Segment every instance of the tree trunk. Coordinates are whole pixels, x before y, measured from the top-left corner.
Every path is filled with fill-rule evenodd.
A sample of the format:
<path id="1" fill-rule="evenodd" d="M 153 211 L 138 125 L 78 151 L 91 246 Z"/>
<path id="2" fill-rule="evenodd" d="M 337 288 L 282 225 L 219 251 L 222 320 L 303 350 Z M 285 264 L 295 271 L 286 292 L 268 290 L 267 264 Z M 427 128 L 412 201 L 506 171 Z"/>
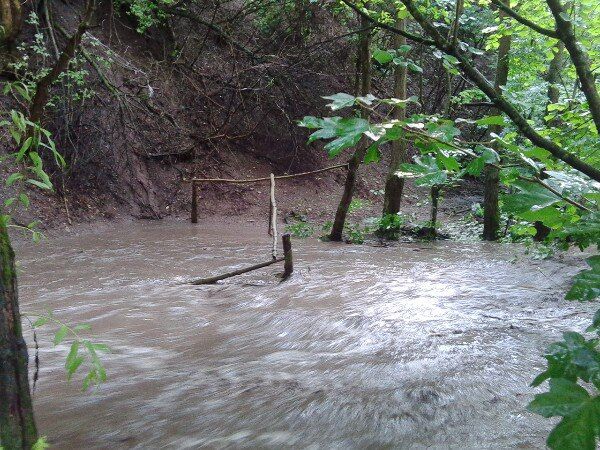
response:
<path id="1" fill-rule="evenodd" d="M 499 194 L 499 170 L 497 166 L 487 164 L 484 170 L 485 181 L 484 198 L 484 225 L 483 238 L 488 241 L 493 241 L 498 238 L 500 222 L 500 213 L 498 204 Z"/>
<path id="2" fill-rule="evenodd" d="M 394 174 L 400 170 L 400 164 L 407 162 L 407 145 L 405 139 L 400 139 L 392 142 L 391 147 L 391 153 L 389 169 L 385 187 L 384 199 L 383 214 L 396 214 L 399 212 L 405 183 L 405 179 Z M 407 99 L 407 67 L 403 66 L 397 66 L 395 70 L 394 89 L 394 97 L 403 100 Z M 397 107 L 394 111 L 394 119 L 404 121 L 406 117 L 405 107 Z M 394 47 L 397 48 L 406 44 L 406 38 L 396 33 L 394 40 Z M 405 29 L 405 20 L 399 19 L 396 24 L 396 27 L 403 30 Z"/>
<path id="3" fill-rule="evenodd" d="M 484 171 L 485 179 L 484 208 L 484 222 L 483 239 L 490 241 L 497 240 L 499 232 L 500 220 L 500 216 L 498 200 L 499 196 L 499 168 L 493 165 L 487 165 Z M 501 92 L 502 87 L 506 85 L 508 79 L 509 69 L 509 57 L 511 45 L 511 35 L 503 35 L 500 39 L 498 52 L 495 82 L 495 91 Z M 501 126 L 491 126 L 488 131 L 488 134 L 500 132 Z M 494 109 L 492 114 L 500 114 L 500 110 Z M 505 13 L 501 11 L 500 16 L 504 17 Z"/>
<path id="4" fill-rule="evenodd" d="M 581 88 L 588 102 L 590 111 L 595 124 L 597 132 L 600 133 L 600 95 L 597 89 L 594 74 L 593 74 L 589 57 L 584 48 L 577 40 L 573 26 L 573 22 L 562 6 L 559 0 L 546 0 L 554 17 L 556 24 L 556 31 L 560 39 L 564 44 L 569 53 L 579 79 L 581 83 Z"/>
<path id="5" fill-rule="evenodd" d="M 22 12 L 20 0 L 0 0 L 0 71 L 4 71 L 9 63 L 13 60 L 16 45 L 16 40 L 20 33 L 22 28 Z"/>
<path id="6" fill-rule="evenodd" d="M 27 347 L 22 335 L 22 325 L 19 311 L 16 272 L 14 254 L 6 228 L 2 227 L 0 231 L 0 445 L 7 449 L 29 449 L 37 440 L 37 431 L 34 418 L 28 376 L 28 354 Z"/>
<path id="7" fill-rule="evenodd" d="M 441 189 L 441 185 L 435 185 L 431 187 L 430 192 L 431 208 L 429 225 L 423 228 L 422 232 L 422 236 L 426 238 L 435 239 L 437 236 L 437 220 L 439 208 L 439 200 Z"/>
<path id="8" fill-rule="evenodd" d="M 367 149 L 367 139 L 363 137 L 359 142 L 355 151 L 349 162 L 347 177 L 345 182 L 343 194 L 337 209 L 332 230 L 329 236 L 330 240 L 335 241 L 341 241 L 344 227 L 349 207 L 353 197 L 358 170 L 360 165 L 364 159 Z M 370 50 L 371 38 L 370 30 L 364 30 L 360 35 L 358 52 L 360 65 L 361 69 L 360 74 L 360 95 L 366 95 L 370 92 L 371 84 L 371 54 Z M 370 22 L 365 17 L 361 16 L 361 28 L 366 29 Z"/>
<path id="9" fill-rule="evenodd" d="M 560 81 L 560 76 L 564 61 L 564 43 L 560 40 L 555 47 L 555 54 L 549 65 L 546 79 L 548 83 L 548 89 L 547 93 L 548 97 L 548 101 L 546 105 L 546 114 L 549 113 L 548 109 L 550 104 L 558 103 L 560 96 L 560 92 L 557 85 Z M 536 232 L 533 239 L 536 241 L 541 242 L 545 240 L 551 232 L 551 228 L 547 227 L 540 221 L 535 221 L 534 225 Z M 560 117 L 556 117 L 550 121 L 546 121 L 546 124 L 550 126 L 559 126 L 561 121 Z M 541 177 L 542 179 L 547 178 L 543 171 Z"/>

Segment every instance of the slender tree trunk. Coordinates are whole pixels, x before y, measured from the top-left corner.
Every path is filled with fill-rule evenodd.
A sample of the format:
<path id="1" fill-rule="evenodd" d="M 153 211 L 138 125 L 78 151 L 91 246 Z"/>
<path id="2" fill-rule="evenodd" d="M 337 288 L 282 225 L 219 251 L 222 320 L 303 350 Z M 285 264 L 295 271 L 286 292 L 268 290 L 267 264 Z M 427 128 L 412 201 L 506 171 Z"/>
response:
<path id="1" fill-rule="evenodd" d="M 499 197 L 499 170 L 497 166 L 493 165 L 486 165 L 484 172 L 485 182 L 484 205 L 484 223 L 483 238 L 489 241 L 493 241 L 498 238 L 500 222 L 500 214 L 498 201 Z M 508 79 L 510 58 L 509 57 L 511 45 L 511 35 L 505 35 L 500 38 L 497 61 L 495 83 L 494 87 L 496 91 L 501 92 L 502 87 L 506 85 Z M 488 131 L 488 135 L 493 132 L 498 133 L 502 128 L 498 126 L 491 126 Z M 492 114 L 500 114 L 500 110 L 494 109 Z M 504 17 L 505 13 L 501 12 L 499 16 Z"/>
<path id="2" fill-rule="evenodd" d="M 424 232 L 423 236 L 433 239 L 437 238 L 437 222 L 439 207 L 439 200 L 441 189 L 441 185 L 433 185 L 430 190 L 430 198 L 431 202 L 430 219 L 429 226 L 424 228 L 423 231 Z"/>
<path id="3" fill-rule="evenodd" d="M 399 212 L 405 183 L 405 179 L 400 177 L 395 174 L 400 168 L 401 164 L 407 162 L 407 143 L 403 138 L 392 142 L 391 147 L 391 152 L 389 169 L 385 187 L 384 199 L 383 214 L 396 214 Z M 403 66 L 396 66 L 394 77 L 394 97 L 403 100 L 407 98 L 407 67 Z M 404 121 L 406 117 L 405 107 L 397 107 L 393 114 L 396 120 Z M 406 44 L 406 38 L 398 34 L 394 35 L 394 47 L 398 48 Z M 396 24 L 397 28 L 404 30 L 406 26 L 405 20 L 399 19 Z"/>
<path id="4" fill-rule="evenodd" d="M 349 162 L 348 170 L 343 193 L 335 215 L 334 223 L 329 238 L 333 241 L 341 241 L 344 227 L 349 207 L 353 197 L 358 170 L 360 165 L 364 159 L 367 149 L 367 142 L 364 136 L 359 142 L 355 151 Z M 371 84 L 371 54 L 370 50 L 371 38 L 370 30 L 364 30 L 360 35 L 358 52 L 359 56 L 359 61 L 361 69 L 360 74 L 360 95 L 366 95 L 370 92 Z M 365 17 L 361 16 L 361 28 L 366 29 L 370 22 Z"/>
<path id="5" fill-rule="evenodd" d="M 555 54 L 549 65 L 546 77 L 548 84 L 548 100 L 546 106 L 546 114 L 549 113 L 548 109 L 550 104 L 558 103 L 560 96 L 560 92 L 557 85 L 560 80 L 560 75 L 564 61 L 564 43 L 560 40 L 555 47 Z M 545 240 L 551 232 L 551 228 L 547 227 L 540 221 L 535 221 L 534 225 L 536 232 L 533 238 L 536 241 L 540 242 Z M 547 125 L 552 126 L 558 126 L 561 118 L 557 117 L 549 121 L 546 121 Z M 547 178 L 543 171 L 540 178 Z"/>
<path id="6" fill-rule="evenodd" d="M 22 325 L 19 310 L 16 272 L 14 254 L 6 228 L 2 227 L 0 231 L 0 445 L 7 449 L 29 449 L 37 441 L 37 431 L 34 418 L 28 376 L 28 356 L 27 347 L 22 334 Z"/>
<path id="7" fill-rule="evenodd" d="M 550 104 L 558 103 L 560 96 L 560 91 L 557 85 L 560 81 L 560 76 L 564 63 L 564 42 L 560 41 L 554 46 L 555 54 L 549 65 L 546 80 L 548 83 L 548 101 L 546 105 L 546 114 L 550 113 L 549 112 L 548 108 Z M 548 125 L 555 126 L 560 123 L 560 119 L 558 117 L 547 122 Z"/>
<path id="8" fill-rule="evenodd" d="M 581 84 L 581 88 L 588 102 L 590 111 L 598 133 L 600 133 L 600 95 L 597 89 L 594 75 L 592 71 L 589 57 L 584 48 L 577 40 L 572 22 L 559 0 L 546 0 L 554 17 L 556 24 L 556 31 L 560 39 L 564 44 L 571 57 Z"/>

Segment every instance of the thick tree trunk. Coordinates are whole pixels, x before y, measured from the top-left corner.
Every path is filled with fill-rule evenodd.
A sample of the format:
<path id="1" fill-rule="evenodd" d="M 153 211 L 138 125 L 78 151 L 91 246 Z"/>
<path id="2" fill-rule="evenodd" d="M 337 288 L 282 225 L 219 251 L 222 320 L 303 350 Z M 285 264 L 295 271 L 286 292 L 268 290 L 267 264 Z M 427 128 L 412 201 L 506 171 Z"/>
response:
<path id="1" fill-rule="evenodd" d="M 483 238 L 489 241 L 493 241 L 498 238 L 500 222 L 500 214 L 498 201 L 499 195 L 499 169 L 493 165 L 487 165 L 484 171 L 485 181 L 484 206 L 484 223 Z M 495 83 L 494 87 L 497 92 L 501 92 L 502 87 L 506 85 L 508 79 L 509 69 L 509 57 L 511 45 L 511 35 L 503 35 L 500 39 L 498 53 L 496 71 Z M 502 129 L 496 125 L 489 128 L 489 133 L 493 132 L 497 133 Z M 493 114 L 500 114 L 499 110 L 495 109 Z M 501 11 L 500 16 L 502 17 L 506 14 Z"/>
<path id="2" fill-rule="evenodd" d="M 498 237 L 500 222 L 500 213 L 498 204 L 499 196 L 499 170 L 497 166 L 491 165 L 486 165 L 484 172 L 485 179 L 484 200 L 484 225 L 483 238 L 488 241 L 495 241 Z"/>
<path id="3" fill-rule="evenodd" d="M 332 241 L 341 241 L 344 227 L 349 207 L 353 197 L 358 170 L 366 154 L 367 148 L 367 142 L 364 137 L 359 142 L 355 151 L 349 162 L 347 177 L 345 182 L 343 194 L 337 209 L 332 230 L 329 237 Z M 371 86 L 371 54 L 370 50 L 371 38 L 370 30 L 366 30 L 360 33 L 359 47 L 358 51 L 361 70 L 360 73 L 360 95 L 366 95 L 370 92 Z M 366 29 L 369 23 L 365 17 L 361 16 L 361 28 Z"/>
<path id="4" fill-rule="evenodd" d="M 0 445 L 7 449 L 29 449 L 37 441 L 37 431 L 34 419 L 28 376 L 28 356 L 27 347 L 22 335 L 22 325 L 19 311 L 16 273 L 14 255 L 6 228 L 2 227 L 0 231 Z"/>
<path id="5" fill-rule="evenodd" d="M 20 33 L 22 28 L 22 10 L 20 0 L 0 0 L 0 71 L 4 71 L 13 59 L 15 54 L 16 40 Z"/>
<path id="6" fill-rule="evenodd" d="M 405 139 L 400 139 L 392 142 L 391 147 L 391 152 L 389 169 L 385 187 L 384 199 L 383 214 L 396 214 L 399 212 L 405 183 L 405 179 L 397 176 L 395 173 L 400 170 L 400 164 L 407 162 L 407 145 Z M 397 66 L 395 70 L 394 89 L 394 97 L 403 100 L 407 98 L 407 67 L 403 66 Z M 403 121 L 406 117 L 406 113 L 404 107 L 397 107 L 394 111 L 394 118 Z M 394 47 L 397 48 L 406 44 L 406 38 L 396 33 L 394 40 Z M 401 30 L 405 30 L 405 20 L 397 20 L 396 27 Z"/>

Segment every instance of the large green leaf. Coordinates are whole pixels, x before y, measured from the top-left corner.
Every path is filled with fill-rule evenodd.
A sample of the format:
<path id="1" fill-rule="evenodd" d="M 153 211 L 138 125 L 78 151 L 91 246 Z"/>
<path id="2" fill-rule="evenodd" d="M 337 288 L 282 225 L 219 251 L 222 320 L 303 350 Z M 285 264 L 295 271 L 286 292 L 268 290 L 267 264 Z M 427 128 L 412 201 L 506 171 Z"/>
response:
<path id="1" fill-rule="evenodd" d="M 596 439 L 599 434 L 600 414 L 600 402 L 598 396 L 583 403 L 574 414 L 564 418 L 552 431 L 547 440 L 547 444 L 551 449 L 562 450 L 592 450 L 596 449 Z"/>
<path id="2" fill-rule="evenodd" d="M 590 301 L 595 299 L 600 296 L 600 255 L 596 255 L 586 260 L 592 269 L 582 271 L 574 277 L 572 286 L 566 296 L 566 300 Z"/>
<path id="3" fill-rule="evenodd" d="M 364 133 L 370 129 L 370 125 L 368 121 L 364 119 L 355 117 L 346 118 L 338 117 L 331 117 L 322 119 L 306 116 L 300 123 L 300 125 L 310 129 L 318 129 L 309 138 L 308 143 L 321 139 L 335 139 L 327 144 L 324 148 L 328 153 L 330 157 L 334 157 L 344 150 L 357 144 Z"/>
<path id="4" fill-rule="evenodd" d="M 503 197 L 504 211 L 517 215 L 534 210 L 539 210 L 555 204 L 563 200 L 539 184 L 522 181 L 515 181 L 512 185 L 518 188 L 520 192 Z"/>
<path id="5" fill-rule="evenodd" d="M 563 238 L 568 239 L 577 244 L 582 249 L 594 244 L 600 246 L 600 212 L 593 212 L 584 216 L 575 224 L 565 227 L 561 234 Z"/>
<path id="6" fill-rule="evenodd" d="M 536 395 L 534 399 L 528 406 L 528 410 L 544 417 L 563 416 L 567 416 L 571 414 L 581 407 L 584 403 L 590 399 L 589 393 L 582 387 L 576 383 L 562 378 L 550 380 L 550 391 L 548 392 Z"/>

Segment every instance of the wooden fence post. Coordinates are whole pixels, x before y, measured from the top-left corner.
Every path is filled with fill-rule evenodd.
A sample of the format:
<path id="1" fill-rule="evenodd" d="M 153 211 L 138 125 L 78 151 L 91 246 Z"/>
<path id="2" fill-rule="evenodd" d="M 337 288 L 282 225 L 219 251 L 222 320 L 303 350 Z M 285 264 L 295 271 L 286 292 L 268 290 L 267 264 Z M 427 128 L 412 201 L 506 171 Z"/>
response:
<path id="1" fill-rule="evenodd" d="M 191 223 L 196 224 L 198 223 L 198 211 L 197 190 L 197 183 L 193 181 L 191 182 L 192 186 L 192 190 L 191 211 Z"/>
<path id="2" fill-rule="evenodd" d="M 292 252 L 291 237 L 289 233 L 285 233 L 282 237 L 284 256 L 284 268 L 283 279 L 286 279 L 290 277 L 293 271 L 293 259 Z"/>
<path id="3" fill-rule="evenodd" d="M 277 209 L 275 195 L 275 179 L 274 174 L 271 173 L 270 176 L 271 187 L 270 191 L 271 205 L 271 229 L 273 238 L 272 253 L 273 260 L 277 259 Z"/>

